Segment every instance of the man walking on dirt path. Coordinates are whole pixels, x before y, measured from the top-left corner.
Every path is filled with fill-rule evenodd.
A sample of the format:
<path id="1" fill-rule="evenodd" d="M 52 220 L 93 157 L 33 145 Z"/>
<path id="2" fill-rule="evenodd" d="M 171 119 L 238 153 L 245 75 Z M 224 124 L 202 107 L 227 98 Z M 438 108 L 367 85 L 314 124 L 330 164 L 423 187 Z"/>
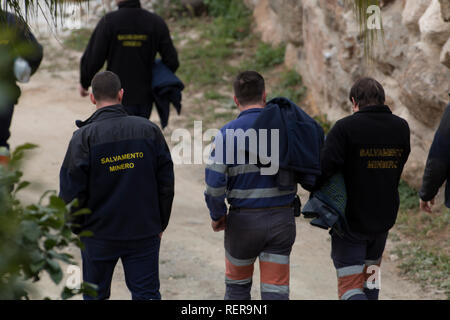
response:
<path id="1" fill-rule="evenodd" d="M 385 103 L 385 93 L 382 85 L 372 78 L 363 78 L 354 83 L 349 96 L 354 114 L 337 121 L 327 136 L 322 153 L 322 174 L 318 188 L 336 173 L 343 173 L 347 192 L 347 203 L 345 213 L 347 227 L 342 236 L 331 230 L 331 254 L 338 278 L 338 295 L 340 299 L 368 300 L 377 300 L 379 295 L 380 265 L 389 231 L 395 223 L 399 206 L 398 187 L 402 171 L 410 152 L 410 133 L 408 123 L 403 119 L 394 115 Z"/>
<path id="2" fill-rule="evenodd" d="M 28 82 L 30 76 L 35 73 L 39 66 L 43 57 L 43 49 L 29 29 L 26 23 L 18 17 L 10 13 L 0 9 L 0 165 L 6 165 L 9 161 L 9 147 L 8 140 L 10 136 L 10 127 L 14 109 L 14 105 L 18 102 L 21 92 L 16 82 Z"/>
<path id="3" fill-rule="evenodd" d="M 432 207 L 434 204 L 434 199 L 443 183 L 447 181 L 445 193 L 445 203 L 448 208 L 450 208 L 450 104 L 448 104 L 438 129 L 436 133 L 431 147 L 429 153 L 424 173 L 422 187 L 419 193 L 420 197 L 420 208 L 424 211 L 430 213 L 432 212 Z"/>
<path id="4" fill-rule="evenodd" d="M 162 61 L 172 72 L 176 71 L 179 65 L 177 52 L 172 42 L 169 30 L 163 19 L 157 15 L 142 9 L 139 0 L 117 1 L 119 10 L 107 14 L 100 20 L 93 33 L 86 49 L 81 59 L 80 76 L 80 96 L 88 96 L 88 91 L 92 78 L 103 66 L 106 60 L 108 70 L 117 74 L 122 82 L 124 90 L 123 104 L 129 114 L 143 117 L 150 119 L 154 98 L 152 92 L 152 70 L 157 52 L 161 55 Z"/>
<path id="5" fill-rule="evenodd" d="M 215 148 L 211 154 L 212 163 L 207 165 L 205 174 L 206 186 L 205 197 L 212 221 L 212 227 L 215 232 L 225 230 L 226 291 L 224 299 L 237 300 L 250 300 L 254 263 L 259 256 L 261 279 L 261 298 L 271 300 L 285 300 L 289 298 L 289 257 L 296 235 L 293 204 L 297 192 L 296 187 L 285 190 L 278 190 L 276 175 L 262 175 L 259 167 L 245 159 L 245 164 L 237 163 L 239 131 L 245 136 L 266 105 L 265 81 L 261 75 L 253 71 L 247 71 L 238 75 L 234 82 L 235 102 L 240 111 L 238 118 L 225 125 L 215 139 Z M 229 213 L 226 205 L 225 198 L 230 205 Z"/>
<path id="6" fill-rule="evenodd" d="M 122 105 L 123 91 L 119 78 L 114 73 L 107 71 L 96 75 L 92 82 L 91 102 L 96 105 L 97 111 L 86 121 L 76 123 L 80 128 L 74 134 L 70 142 L 60 173 L 60 197 L 68 203 L 77 198 L 79 202 L 78 208 L 90 208 L 91 214 L 75 217 L 73 231 L 81 236 L 86 249 L 82 250 L 83 280 L 98 285 L 98 295 L 96 299 L 109 299 L 111 282 L 115 265 L 120 257 L 124 268 L 126 284 L 132 294 L 132 298 L 138 300 L 161 299 L 159 277 L 159 252 L 162 233 L 168 226 L 174 194 L 174 172 L 170 152 L 161 131 L 155 124 L 141 117 L 129 116 Z M 93 231 L 93 237 L 83 237 L 83 231 Z M 84 299 L 93 299 L 86 295 Z"/>

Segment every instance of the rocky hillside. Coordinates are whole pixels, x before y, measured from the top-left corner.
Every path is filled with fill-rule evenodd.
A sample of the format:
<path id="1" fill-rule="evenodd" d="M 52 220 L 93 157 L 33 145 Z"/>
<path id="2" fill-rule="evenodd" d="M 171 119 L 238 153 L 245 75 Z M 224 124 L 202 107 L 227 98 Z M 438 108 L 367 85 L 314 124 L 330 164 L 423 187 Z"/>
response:
<path id="1" fill-rule="evenodd" d="M 255 30 L 260 33 L 264 41 L 275 43 L 285 42 L 287 46 L 286 53 L 286 64 L 301 73 L 310 92 L 310 102 L 320 111 L 327 114 L 330 120 L 336 120 L 350 112 L 348 92 L 353 82 L 358 78 L 366 75 L 374 77 L 382 83 L 386 90 L 387 102 L 394 112 L 408 120 L 412 133 L 412 152 L 405 174 L 405 179 L 415 186 L 420 185 L 427 154 L 433 135 L 443 111 L 449 101 L 450 83 L 450 0 L 396 0 L 384 1 L 382 5 L 382 15 L 384 31 L 384 43 L 375 44 L 375 61 L 370 65 L 366 64 L 364 58 L 364 48 L 359 38 L 359 28 L 351 8 L 344 6 L 343 0 L 246 0 L 246 4 L 253 9 L 256 25 Z"/>

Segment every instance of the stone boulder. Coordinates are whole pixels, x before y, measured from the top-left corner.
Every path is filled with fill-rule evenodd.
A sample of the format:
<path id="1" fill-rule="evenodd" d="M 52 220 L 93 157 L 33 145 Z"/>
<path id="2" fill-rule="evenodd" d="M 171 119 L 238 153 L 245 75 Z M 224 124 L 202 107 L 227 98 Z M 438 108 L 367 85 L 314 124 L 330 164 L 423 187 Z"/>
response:
<path id="1" fill-rule="evenodd" d="M 354 81 L 362 76 L 372 76 L 381 82 L 386 92 L 386 102 L 396 114 L 406 119 L 410 123 L 411 133 L 412 152 L 405 169 L 404 178 L 415 187 L 420 185 L 427 154 L 436 129 L 448 99 L 450 73 L 450 23 L 446 21 L 449 0 L 398 0 L 384 1 L 381 9 L 384 29 L 384 39 L 378 34 L 380 41 L 374 41 L 373 59 L 372 63 L 366 63 L 363 43 L 359 34 L 359 27 L 351 7 L 346 7 L 343 0 L 300 0 L 296 1 L 282 0 L 245 0 L 248 6 L 253 10 L 256 24 L 255 31 L 261 34 L 263 41 L 274 43 L 286 42 L 286 65 L 296 70 L 301 74 L 308 89 L 308 102 L 312 109 L 328 115 L 328 119 L 334 121 L 350 113 L 350 104 L 348 100 L 348 92 Z"/>
<path id="2" fill-rule="evenodd" d="M 446 22 L 450 22 L 450 1 L 446 0 L 439 0 L 441 7 L 441 11 L 443 20 Z"/>
<path id="3" fill-rule="evenodd" d="M 440 58 L 440 62 L 445 66 L 450 69 L 450 39 L 449 39 L 444 46 L 441 53 Z"/>
<path id="4" fill-rule="evenodd" d="M 403 12 L 402 13 L 402 24 L 406 26 L 411 31 L 415 32 L 419 32 L 419 20 L 423 15 L 430 4 L 432 0 L 406 0 Z"/>
<path id="5" fill-rule="evenodd" d="M 423 15 L 419 20 L 419 27 L 421 35 L 423 41 L 435 44 L 441 46 L 447 41 L 450 36 L 450 23 L 444 21 L 441 12 L 441 6 L 439 0 L 433 0 Z"/>

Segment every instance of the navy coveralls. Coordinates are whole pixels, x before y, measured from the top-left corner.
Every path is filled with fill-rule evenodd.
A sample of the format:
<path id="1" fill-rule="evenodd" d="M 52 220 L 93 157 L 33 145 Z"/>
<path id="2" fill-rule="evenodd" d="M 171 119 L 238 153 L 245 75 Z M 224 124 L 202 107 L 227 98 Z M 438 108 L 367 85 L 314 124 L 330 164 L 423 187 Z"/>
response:
<path id="1" fill-rule="evenodd" d="M 254 266 L 255 261 L 258 257 L 261 274 L 261 298 L 266 300 L 285 300 L 289 298 L 289 282 L 290 278 L 289 259 L 296 235 L 294 212 L 292 205 L 297 191 L 295 186 L 287 190 L 278 190 L 276 175 L 261 175 L 261 169 L 247 159 L 244 164 L 238 161 L 238 131 L 235 135 L 227 130 L 239 130 L 243 133 L 248 132 L 263 109 L 255 108 L 241 112 L 237 119 L 229 123 L 221 129 L 221 134 L 215 137 L 215 148 L 211 155 L 211 162 L 206 168 L 206 185 L 205 198 L 212 220 L 216 221 L 227 215 L 225 235 L 226 288 L 225 299 L 236 300 L 245 300 L 250 299 Z M 226 198 L 232 209 L 227 214 Z M 227 161 L 229 154 L 233 154 L 231 161 Z M 219 156 L 220 144 L 224 147 Z M 229 143 L 234 139 L 235 144 Z"/>
<path id="2" fill-rule="evenodd" d="M 94 232 L 93 238 L 82 238 L 86 248 L 82 252 L 84 281 L 99 285 L 98 299 L 107 299 L 110 294 L 111 279 L 115 265 L 120 257 L 124 267 L 126 282 L 133 299 L 160 299 L 158 269 L 158 261 L 160 241 L 159 235 L 168 226 L 174 193 L 174 180 L 173 165 L 168 147 L 160 130 L 155 124 L 141 117 L 129 116 L 121 105 L 116 105 L 98 109 L 87 121 L 79 124 L 81 128 L 75 132 L 71 141 L 60 172 L 60 196 L 67 202 L 78 199 L 80 208 L 89 208 L 92 214 L 80 216 L 73 222 L 80 226 L 73 229 L 77 233 L 87 230 Z"/>

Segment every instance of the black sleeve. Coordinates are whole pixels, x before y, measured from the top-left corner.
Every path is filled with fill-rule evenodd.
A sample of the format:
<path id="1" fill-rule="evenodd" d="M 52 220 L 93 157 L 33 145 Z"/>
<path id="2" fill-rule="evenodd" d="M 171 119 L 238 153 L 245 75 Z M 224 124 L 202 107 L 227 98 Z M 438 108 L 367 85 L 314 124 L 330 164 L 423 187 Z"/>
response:
<path id="1" fill-rule="evenodd" d="M 345 134 L 341 126 L 340 122 L 337 122 L 330 131 L 326 137 L 324 145 L 321 152 L 321 175 L 318 180 L 314 189 L 318 189 L 326 182 L 335 174 L 342 170 L 344 165 L 345 160 L 347 139 L 346 140 Z"/>
<path id="2" fill-rule="evenodd" d="M 32 74 L 34 74 L 37 70 L 40 65 L 43 58 L 43 48 L 39 43 L 35 37 L 28 28 L 26 25 L 25 28 L 23 32 L 23 36 L 28 44 L 30 45 L 30 50 L 24 55 L 24 59 L 27 60 L 32 70 Z"/>
<path id="3" fill-rule="evenodd" d="M 174 175 L 173 164 L 170 152 L 163 135 L 158 128 L 157 143 L 158 153 L 156 174 L 157 180 L 159 203 L 161 223 L 163 232 L 167 228 L 171 214 L 174 195 Z"/>
<path id="4" fill-rule="evenodd" d="M 430 149 L 424 173 L 422 185 L 419 195 L 423 201 L 429 201 L 435 197 L 439 189 L 443 184 L 449 175 L 450 171 L 450 103 L 445 112 L 435 136 Z"/>
<path id="5" fill-rule="evenodd" d="M 88 147 L 83 144 L 80 133 L 76 131 L 70 143 L 62 166 L 60 172 L 60 190 L 59 197 L 67 203 L 71 203 L 74 199 L 78 199 L 78 207 L 74 209 L 86 208 L 88 203 L 89 160 L 89 152 Z M 84 215 L 80 215 L 70 222 L 83 226 Z M 78 228 L 74 229 L 74 232 L 77 232 Z"/>
<path id="6" fill-rule="evenodd" d="M 43 58 L 43 48 L 32 33 L 29 28 L 25 21 L 20 18 L 11 15 L 10 17 L 11 21 L 15 26 L 18 31 L 17 38 L 18 36 L 18 47 L 14 50 L 16 50 L 16 56 L 20 56 L 28 62 L 32 70 L 32 75 L 36 72 Z M 25 46 L 22 45 L 25 44 Z"/>
<path id="7" fill-rule="evenodd" d="M 80 68 L 80 82 L 83 88 L 88 89 L 94 76 L 103 66 L 107 58 L 109 46 L 111 40 L 110 34 L 107 23 L 106 17 L 103 17 L 99 22 L 94 30 L 93 34 L 92 34 L 87 47 L 81 59 Z"/>
<path id="8" fill-rule="evenodd" d="M 167 25 L 161 17 L 161 20 L 159 24 L 159 30 L 160 36 L 157 50 L 160 54 L 162 58 L 162 62 L 174 73 L 175 73 L 179 66 L 178 54 L 173 44 L 171 37 L 170 32 Z"/>

